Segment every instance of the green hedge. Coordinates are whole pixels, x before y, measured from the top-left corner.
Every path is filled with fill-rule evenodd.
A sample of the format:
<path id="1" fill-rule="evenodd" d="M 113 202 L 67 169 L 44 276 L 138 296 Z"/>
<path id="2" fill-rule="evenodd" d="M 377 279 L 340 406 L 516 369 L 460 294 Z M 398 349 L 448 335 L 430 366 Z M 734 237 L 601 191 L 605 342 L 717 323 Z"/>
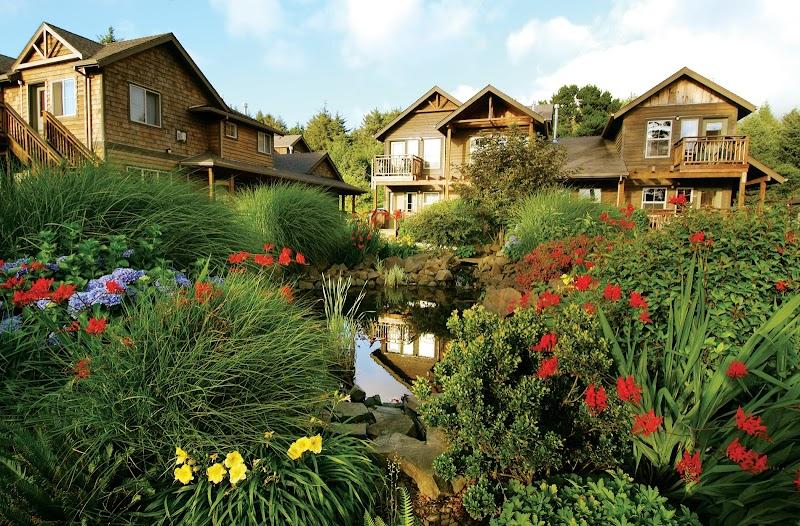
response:
<path id="1" fill-rule="evenodd" d="M 401 222 L 400 234 L 409 236 L 416 242 L 420 242 L 442 247 L 456 247 L 479 244 L 491 240 L 492 234 L 487 217 L 461 200 L 457 199 L 435 203 L 428 206 Z"/>

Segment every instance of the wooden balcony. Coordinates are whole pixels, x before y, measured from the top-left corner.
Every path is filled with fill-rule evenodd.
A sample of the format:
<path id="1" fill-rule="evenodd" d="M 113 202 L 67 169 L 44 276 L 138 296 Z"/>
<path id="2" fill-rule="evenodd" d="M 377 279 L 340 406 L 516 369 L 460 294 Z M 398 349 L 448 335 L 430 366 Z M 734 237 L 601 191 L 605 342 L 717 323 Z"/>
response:
<path id="1" fill-rule="evenodd" d="M 421 177 L 423 169 L 423 159 L 415 155 L 381 155 L 373 157 L 372 170 L 373 183 L 378 182 L 382 183 L 391 182 L 395 182 L 412 181 Z"/>
<path id="2" fill-rule="evenodd" d="M 673 168 L 682 172 L 687 171 L 706 171 L 710 169 L 729 170 L 747 170 L 748 164 L 749 140 L 747 136 L 715 136 L 713 137 L 684 137 L 675 143 L 672 154 L 672 160 Z"/>

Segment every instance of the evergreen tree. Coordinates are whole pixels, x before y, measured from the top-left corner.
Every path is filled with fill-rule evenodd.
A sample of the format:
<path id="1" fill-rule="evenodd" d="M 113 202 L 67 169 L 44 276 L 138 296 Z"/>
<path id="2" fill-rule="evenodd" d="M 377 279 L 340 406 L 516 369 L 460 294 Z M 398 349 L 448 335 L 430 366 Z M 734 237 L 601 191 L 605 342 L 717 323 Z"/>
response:
<path id="1" fill-rule="evenodd" d="M 310 148 L 315 151 L 322 150 L 330 150 L 333 143 L 342 141 L 346 139 L 347 131 L 344 118 L 339 114 L 333 115 L 325 107 L 310 118 L 306 126 L 303 135 Z"/>
<path id="2" fill-rule="evenodd" d="M 115 42 L 119 40 L 116 35 L 113 26 L 109 26 L 105 34 L 101 35 L 97 35 L 98 42 L 102 44 L 107 44 Z"/>
<path id="3" fill-rule="evenodd" d="M 263 123 L 276 129 L 283 135 L 288 135 L 288 128 L 286 123 L 280 116 L 276 116 L 269 113 L 264 113 L 259 110 L 256 114 L 255 119 Z"/>
<path id="4" fill-rule="evenodd" d="M 587 85 L 580 87 L 574 84 L 562 86 L 552 97 L 550 103 L 559 104 L 559 117 L 558 132 L 559 136 L 583 136 L 600 134 L 610 115 L 618 110 L 622 104 L 620 100 L 613 97 L 609 91 L 600 90 L 596 85 Z"/>
<path id="5" fill-rule="evenodd" d="M 795 167 L 800 167 L 800 111 L 795 108 L 784 116 L 782 120 L 782 128 L 779 135 L 780 149 L 780 160 L 785 163 L 791 164 Z"/>
<path id="6" fill-rule="evenodd" d="M 769 105 L 765 103 L 755 112 L 743 119 L 739 126 L 739 133 L 750 136 L 750 154 L 755 158 L 774 168 L 779 164 L 781 155 L 780 138 L 782 124 L 774 115 Z"/>

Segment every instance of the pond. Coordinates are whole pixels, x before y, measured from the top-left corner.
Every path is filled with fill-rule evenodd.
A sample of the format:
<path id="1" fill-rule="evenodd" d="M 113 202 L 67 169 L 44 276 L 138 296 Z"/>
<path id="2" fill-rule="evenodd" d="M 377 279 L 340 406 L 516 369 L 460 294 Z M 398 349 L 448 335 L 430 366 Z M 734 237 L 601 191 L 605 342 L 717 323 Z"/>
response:
<path id="1" fill-rule="evenodd" d="M 441 358 L 444 353 L 449 333 L 446 326 L 447 321 L 454 310 L 461 311 L 474 305 L 480 291 L 455 289 L 435 289 L 427 287 L 407 287 L 395 289 L 368 290 L 360 306 L 362 332 L 356 340 L 355 351 L 355 373 L 354 382 L 366 392 L 368 396 L 378 394 L 384 402 L 399 401 L 404 394 L 409 394 L 411 385 L 416 378 L 423 376 L 430 377 L 433 367 Z M 352 293 L 348 299 L 351 305 L 357 296 Z"/>

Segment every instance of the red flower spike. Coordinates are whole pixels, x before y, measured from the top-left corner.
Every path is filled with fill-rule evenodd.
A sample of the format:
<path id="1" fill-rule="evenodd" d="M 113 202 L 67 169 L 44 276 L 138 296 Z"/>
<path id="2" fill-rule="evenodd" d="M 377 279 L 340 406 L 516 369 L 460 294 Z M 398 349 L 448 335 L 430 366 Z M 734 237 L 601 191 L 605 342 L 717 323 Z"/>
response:
<path id="1" fill-rule="evenodd" d="M 284 247 L 281 251 L 278 259 L 278 263 L 283 266 L 288 266 L 292 261 L 292 248 Z"/>
<path id="2" fill-rule="evenodd" d="M 556 344 L 557 344 L 558 338 L 556 334 L 551 332 L 546 334 L 541 337 L 539 342 L 535 345 L 531 347 L 531 349 L 539 352 L 548 351 L 552 351 Z"/>
<path id="3" fill-rule="evenodd" d="M 199 303 L 203 304 L 207 302 L 211 297 L 213 293 L 213 286 L 211 283 L 207 283 L 199 281 L 195 282 L 195 300 Z"/>
<path id="4" fill-rule="evenodd" d="M 297 252 L 295 256 L 295 260 L 297 264 L 304 265 L 308 265 L 307 261 L 305 257 L 302 253 L 298 252 Z"/>
<path id="5" fill-rule="evenodd" d="M 546 289 L 539 297 L 536 306 L 537 312 L 541 312 L 545 309 L 552 306 L 557 306 L 560 302 L 561 299 L 559 295 L 553 293 Z"/>
<path id="6" fill-rule="evenodd" d="M 646 299 L 638 292 L 635 291 L 630 294 L 629 303 L 632 308 L 639 309 L 648 309 L 648 304 Z"/>
<path id="7" fill-rule="evenodd" d="M 80 323 L 76 320 L 74 320 L 68 325 L 62 328 L 62 331 L 68 333 L 76 332 L 81 329 L 80 328 Z"/>
<path id="8" fill-rule="evenodd" d="M 795 475 L 796 475 L 795 479 L 793 482 L 797 490 L 800 491 L 800 468 L 798 468 Z"/>
<path id="9" fill-rule="evenodd" d="M 604 290 L 603 294 L 603 298 L 609 301 L 615 302 L 621 299 L 621 286 L 617 285 L 607 284 Z"/>
<path id="10" fill-rule="evenodd" d="M 759 474 L 767 469 L 767 455 L 759 455 L 756 451 L 748 449 L 740 443 L 737 437 L 729 445 L 726 450 L 726 454 L 728 458 L 739 465 L 742 470 L 755 474 Z"/>
<path id="11" fill-rule="evenodd" d="M 788 283 L 784 280 L 780 280 L 775 283 L 775 289 L 779 292 L 785 292 L 788 288 Z"/>
<path id="12" fill-rule="evenodd" d="M 693 244 L 697 244 L 705 242 L 705 232 L 703 231 L 699 231 L 695 233 L 694 233 L 689 236 L 689 241 Z"/>
<path id="13" fill-rule="evenodd" d="M 641 387 L 637 386 L 632 375 L 627 377 L 628 378 L 618 377 L 617 382 L 617 394 L 621 401 L 635 403 L 637 404 L 641 402 L 641 395 L 642 391 Z"/>
<path id="14" fill-rule="evenodd" d="M 291 287 L 287 285 L 285 285 L 280 288 L 280 292 L 281 294 L 288 303 L 293 303 L 294 299 L 294 293 Z"/>
<path id="15" fill-rule="evenodd" d="M 76 285 L 63 283 L 53 292 L 51 299 L 56 303 L 60 303 L 67 300 L 75 293 L 76 289 Z"/>
<path id="16" fill-rule="evenodd" d="M 274 264 L 274 256 L 267 254 L 258 254 L 253 257 L 255 264 L 262 266 L 270 266 Z"/>
<path id="17" fill-rule="evenodd" d="M 604 411 L 607 407 L 607 396 L 604 387 L 595 388 L 594 384 L 590 384 L 587 388 L 584 399 L 585 404 L 589 409 L 590 413 L 596 416 Z"/>
<path id="18" fill-rule="evenodd" d="M 676 466 L 677 471 L 686 482 L 699 482 L 702 471 L 702 465 L 700 459 L 700 452 L 698 451 L 691 455 L 688 450 L 683 452 L 683 456 Z"/>
<path id="19" fill-rule="evenodd" d="M 0 286 L 5 289 L 10 289 L 14 288 L 23 284 L 25 280 L 23 278 L 15 276 L 13 276 L 9 278 L 3 283 Z"/>
<path id="20" fill-rule="evenodd" d="M 686 204 L 687 203 L 687 199 L 685 194 L 679 194 L 672 197 L 668 200 L 669 204 L 672 204 L 678 206 L 682 206 Z"/>
<path id="21" fill-rule="evenodd" d="M 574 284 L 575 288 L 579 291 L 585 291 L 589 289 L 593 281 L 590 275 L 581 275 L 576 279 Z"/>
<path id="22" fill-rule="evenodd" d="M 755 436 L 764 440 L 769 440 L 766 427 L 762 422 L 761 417 L 747 414 L 741 406 L 739 406 L 736 413 L 735 418 L 736 424 L 739 429 L 751 436 Z"/>
<path id="23" fill-rule="evenodd" d="M 274 244 L 268 243 L 263 245 L 263 251 L 268 253 L 272 251 L 274 247 Z"/>
<path id="24" fill-rule="evenodd" d="M 747 366 L 742 361 L 738 360 L 733 360 L 729 366 L 726 372 L 727 377 L 733 379 L 738 379 L 743 378 L 747 376 L 748 372 Z"/>
<path id="25" fill-rule="evenodd" d="M 45 267 L 44 266 L 41 262 L 37 261 L 35 261 L 31 263 L 29 267 L 31 271 L 36 271 L 40 270 Z"/>
<path id="26" fill-rule="evenodd" d="M 105 285 L 106 291 L 111 294 L 121 294 L 125 292 L 125 288 L 116 281 L 114 280 L 109 280 Z"/>
<path id="27" fill-rule="evenodd" d="M 632 429 L 632 434 L 640 434 L 646 437 L 658 430 L 663 421 L 663 417 L 655 415 L 652 409 L 649 412 L 641 414 L 635 415 L 635 420 Z"/>
<path id="28" fill-rule="evenodd" d="M 644 324 L 648 324 L 652 323 L 652 319 L 651 319 L 648 310 L 644 310 L 640 312 L 639 318 L 640 322 Z"/>
<path id="29" fill-rule="evenodd" d="M 85 330 L 88 335 L 94 335 L 98 336 L 105 332 L 108 323 L 106 319 L 102 318 L 90 318 L 87 326 Z"/>
<path id="30" fill-rule="evenodd" d="M 245 251 L 241 251 L 232 254 L 229 256 L 227 261 L 232 264 L 239 264 L 243 263 L 249 259 L 251 254 Z"/>
<path id="31" fill-rule="evenodd" d="M 88 378 L 90 376 L 90 372 L 91 358 L 87 357 L 80 360 L 73 366 L 73 371 L 75 378 L 79 380 Z"/>
<path id="32" fill-rule="evenodd" d="M 545 379 L 557 373 L 558 361 L 557 355 L 552 357 L 547 359 L 543 359 L 537 371 L 537 376 L 542 379 Z"/>
<path id="33" fill-rule="evenodd" d="M 591 315 L 596 313 L 597 309 L 595 305 L 593 303 L 589 302 L 585 302 L 583 305 L 583 310 L 587 313 Z"/>

